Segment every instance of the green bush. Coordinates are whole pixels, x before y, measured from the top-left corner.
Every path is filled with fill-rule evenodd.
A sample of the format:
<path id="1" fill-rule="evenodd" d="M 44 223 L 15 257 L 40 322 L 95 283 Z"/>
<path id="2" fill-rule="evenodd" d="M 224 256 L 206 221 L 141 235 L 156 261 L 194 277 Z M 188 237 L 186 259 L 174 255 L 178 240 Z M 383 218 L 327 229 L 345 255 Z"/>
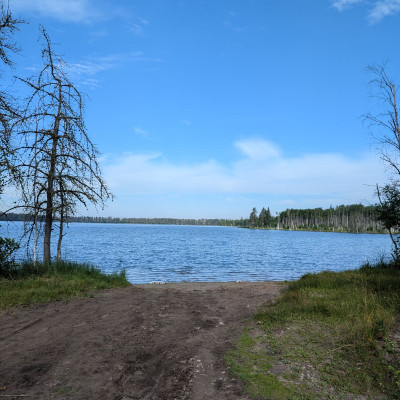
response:
<path id="1" fill-rule="evenodd" d="M 11 272 L 15 266 L 14 255 L 15 251 L 19 249 L 19 244 L 13 239 L 0 237 L 0 276 L 9 276 Z"/>

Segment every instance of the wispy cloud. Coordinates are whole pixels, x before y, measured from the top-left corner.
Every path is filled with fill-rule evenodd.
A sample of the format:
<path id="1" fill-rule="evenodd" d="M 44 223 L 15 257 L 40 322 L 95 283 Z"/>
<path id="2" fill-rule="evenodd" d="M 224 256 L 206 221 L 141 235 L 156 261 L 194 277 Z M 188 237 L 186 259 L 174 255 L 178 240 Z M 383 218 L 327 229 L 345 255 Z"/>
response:
<path id="1" fill-rule="evenodd" d="M 130 21 L 126 26 L 126 30 L 131 33 L 138 36 L 143 36 L 144 34 L 145 28 L 148 24 L 149 26 L 149 21 L 145 19 L 141 18 L 137 18 L 133 21 Z"/>
<path id="2" fill-rule="evenodd" d="M 367 17 L 370 23 L 376 23 L 380 21 L 384 18 L 388 16 L 396 14 L 400 11 L 400 0 L 376 0 L 372 1 L 360 0 L 334 0 L 331 5 L 339 11 L 343 11 L 358 3 L 362 3 L 366 4 L 370 6 Z"/>
<path id="3" fill-rule="evenodd" d="M 85 60 L 78 62 L 68 64 L 68 72 L 71 78 L 76 81 L 82 85 L 88 86 L 93 88 L 101 86 L 101 79 L 96 77 L 102 72 L 112 69 L 116 67 L 116 60 L 109 59 L 97 58 L 98 59 L 92 58 L 94 59 Z"/>
<path id="4" fill-rule="evenodd" d="M 227 12 L 226 13 L 226 18 L 223 23 L 225 27 L 232 29 L 235 33 L 242 34 L 247 33 L 251 29 L 247 26 L 243 26 L 240 22 L 240 18 L 241 14 L 234 11 L 235 10 L 231 10 Z"/>
<path id="5" fill-rule="evenodd" d="M 134 133 L 137 135 L 141 136 L 146 137 L 148 136 L 148 132 L 140 127 L 136 126 L 133 129 Z"/>
<path id="6" fill-rule="evenodd" d="M 340 11 L 342 11 L 349 8 L 350 7 L 355 4 L 362 2 L 364 0 L 334 0 L 332 6 L 333 4 L 333 7 Z"/>
<path id="7" fill-rule="evenodd" d="M 85 60 L 68 64 L 68 71 L 71 77 L 78 80 L 79 83 L 94 87 L 99 86 L 101 81 L 96 77 L 102 72 L 118 68 L 125 63 L 134 62 L 154 62 L 159 63 L 164 61 L 160 59 L 147 57 L 141 52 L 131 52 L 127 53 L 122 53 L 110 54 L 105 56 L 95 57 L 89 57 Z"/>
<path id="8" fill-rule="evenodd" d="M 345 200 L 349 202 L 358 202 L 366 198 L 371 198 L 373 189 L 366 185 L 373 185 L 384 181 L 384 175 L 377 159 L 370 155 L 366 154 L 356 159 L 351 159 L 339 154 L 330 153 L 310 154 L 292 158 L 284 156 L 275 145 L 267 141 L 259 139 L 240 141 L 234 144 L 242 152 L 237 161 L 227 165 L 215 160 L 207 160 L 201 163 L 180 165 L 166 160 L 161 153 L 141 154 L 126 154 L 108 159 L 104 166 L 107 179 L 112 189 L 118 196 L 157 195 L 176 193 L 184 195 L 191 194 L 215 194 L 238 195 L 261 194 L 277 196 L 305 196 Z"/>
<path id="9" fill-rule="evenodd" d="M 50 17 L 61 21 L 81 23 L 86 23 L 98 18 L 102 15 L 95 6 L 91 4 L 89 0 L 10 0 L 10 4 L 13 10 L 23 12 L 24 16 L 30 13 L 37 14 L 41 16 Z"/>
<path id="10" fill-rule="evenodd" d="M 374 6 L 368 16 L 369 20 L 373 23 L 378 22 L 384 18 L 384 17 L 392 15 L 398 13 L 400 10 L 400 0 L 383 0 L 376 2 L 375 6 Z"/>
<path id="11" fill-rule="evenodd" d="M 109 31 L 105 29 L 101 29 L 97 30 L 90 32 L 90 36 L 94 37 L 95 38 L 101 38 L 109 36 Z"/>
<path id="12" fill-rule="evenodd" d="M 235 146 L 245 155 L 252 159 L 259 160 L 267 159 L 272 158 L 277 158 L 280 153 L 279 149 L 273 144 L 262 139 L 250 139 L 252 140 L 247 140 L 235 142 Z"/>

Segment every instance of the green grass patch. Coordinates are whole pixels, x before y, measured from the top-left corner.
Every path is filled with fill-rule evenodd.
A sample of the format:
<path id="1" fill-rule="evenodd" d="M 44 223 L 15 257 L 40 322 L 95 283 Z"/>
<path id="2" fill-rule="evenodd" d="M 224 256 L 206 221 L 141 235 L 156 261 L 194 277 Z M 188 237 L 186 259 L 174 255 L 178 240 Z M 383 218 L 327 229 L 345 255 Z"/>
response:
<path id="1" fill-rule="evenodd" d="M 73 296 L 92 296 L 94 292 L 103 289 L 129 286 L 130 284 L 126 279 L 124 271 L 108 275 L 102 272 L 97 268 L 91 265 L 65 261 L 58 261 L 49 264 L 26 262 L 18 265 L 10 271 L 6 278 L 0 278 L 0 308 L 5 308 L 10 306 L 25 305 L 32 303 L 44 303 L 59 300 L 66 300 Z"/>
<path id="2" fill-rule="evenodd" d="M 226 359 L 232 373 L 245 381 L 249 392 L 255 397 L 270 399 L 355 399 L 361 397 L 369 399 L 400 399 L 400 344 L 399 340 L 400 282 L 400 270 L 380 263 L 374 267 L 368 264 L 357 270 L 338 273 L 326 272 L 305 275 L 300 280 L 290 283 L 280 299 L 274 304 L 268 305 L 255 316 L 255 322 L 242 337 L 235 349 L 227 354 Z"/>

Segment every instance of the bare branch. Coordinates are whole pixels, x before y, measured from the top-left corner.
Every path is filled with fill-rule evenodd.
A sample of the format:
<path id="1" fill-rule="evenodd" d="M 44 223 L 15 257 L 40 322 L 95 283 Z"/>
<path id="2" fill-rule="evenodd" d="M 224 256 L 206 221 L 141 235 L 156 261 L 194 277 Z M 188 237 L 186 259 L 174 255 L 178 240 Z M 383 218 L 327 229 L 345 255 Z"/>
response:
<path id="1" fill-rule="evenodd" d="M 15 175 L 17 184 L 19 185 L 26 208 L 32 210 L 34 216 L 33 220 L 37 221 L 38 216 L 44 216 L 44 262 L 50 262 L 50 246 L 53 222 L 59 221 L 59 235 L 57 256 L 61 257 L 61 243 L 64 235 L 63 228 L 69 217 L 75 213 L 77 205 L 82 204 L 85 208 L 90 203 L 103 206 L 106 200 L 112 197 L 102 177 L 98 160 L 98 152 L 88 136 L 83 119 L 83 96 L 69 80 L 63 70 L 65 62 L 53 52 L 50 39 L 46 31 L 41 26 L 43 68 L 38 75 L 28 79 L 19 79 L 32 91 L 27 99 L 24 113 L 14 124 L 20 143 L 15 149 L 13 160 L 17 166 Z"/>

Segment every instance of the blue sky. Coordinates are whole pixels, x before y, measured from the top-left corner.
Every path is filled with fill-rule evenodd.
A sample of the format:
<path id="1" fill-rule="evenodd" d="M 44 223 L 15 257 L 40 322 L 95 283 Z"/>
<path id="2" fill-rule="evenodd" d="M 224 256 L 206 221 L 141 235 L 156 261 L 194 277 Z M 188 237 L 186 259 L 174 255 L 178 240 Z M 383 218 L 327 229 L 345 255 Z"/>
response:
<path id="1" fill-rule="evenodd" d="M 29 21 L 15 37 L 23 51 L 16 59 L 18 72 L 28 75 L 40 66 L 39 23 L 44 24 L 56 48 L 69 64 L 69 76 L 88 97 L 86 115 L 87 132 L 102 154 L 101 163 L 105 179 L 116 197 L 100 215 L 107 216 L 206 218 L 246 218 L 253 207 L 269 206 L 274 213 L 289 208 L 306 208 L 373 201 L 374 184 L 386 182 L 387 176 L 361 116 L 376 107 L 369 96 L 367 65 L 388 61 L 388 71 L 395 79 L 400 77 L 400 0 L 291 0 L 125 0 L 9 0 L 13 12 Z M 80 213 L 95 215 L 95 211 L 91 209 Z"/>

